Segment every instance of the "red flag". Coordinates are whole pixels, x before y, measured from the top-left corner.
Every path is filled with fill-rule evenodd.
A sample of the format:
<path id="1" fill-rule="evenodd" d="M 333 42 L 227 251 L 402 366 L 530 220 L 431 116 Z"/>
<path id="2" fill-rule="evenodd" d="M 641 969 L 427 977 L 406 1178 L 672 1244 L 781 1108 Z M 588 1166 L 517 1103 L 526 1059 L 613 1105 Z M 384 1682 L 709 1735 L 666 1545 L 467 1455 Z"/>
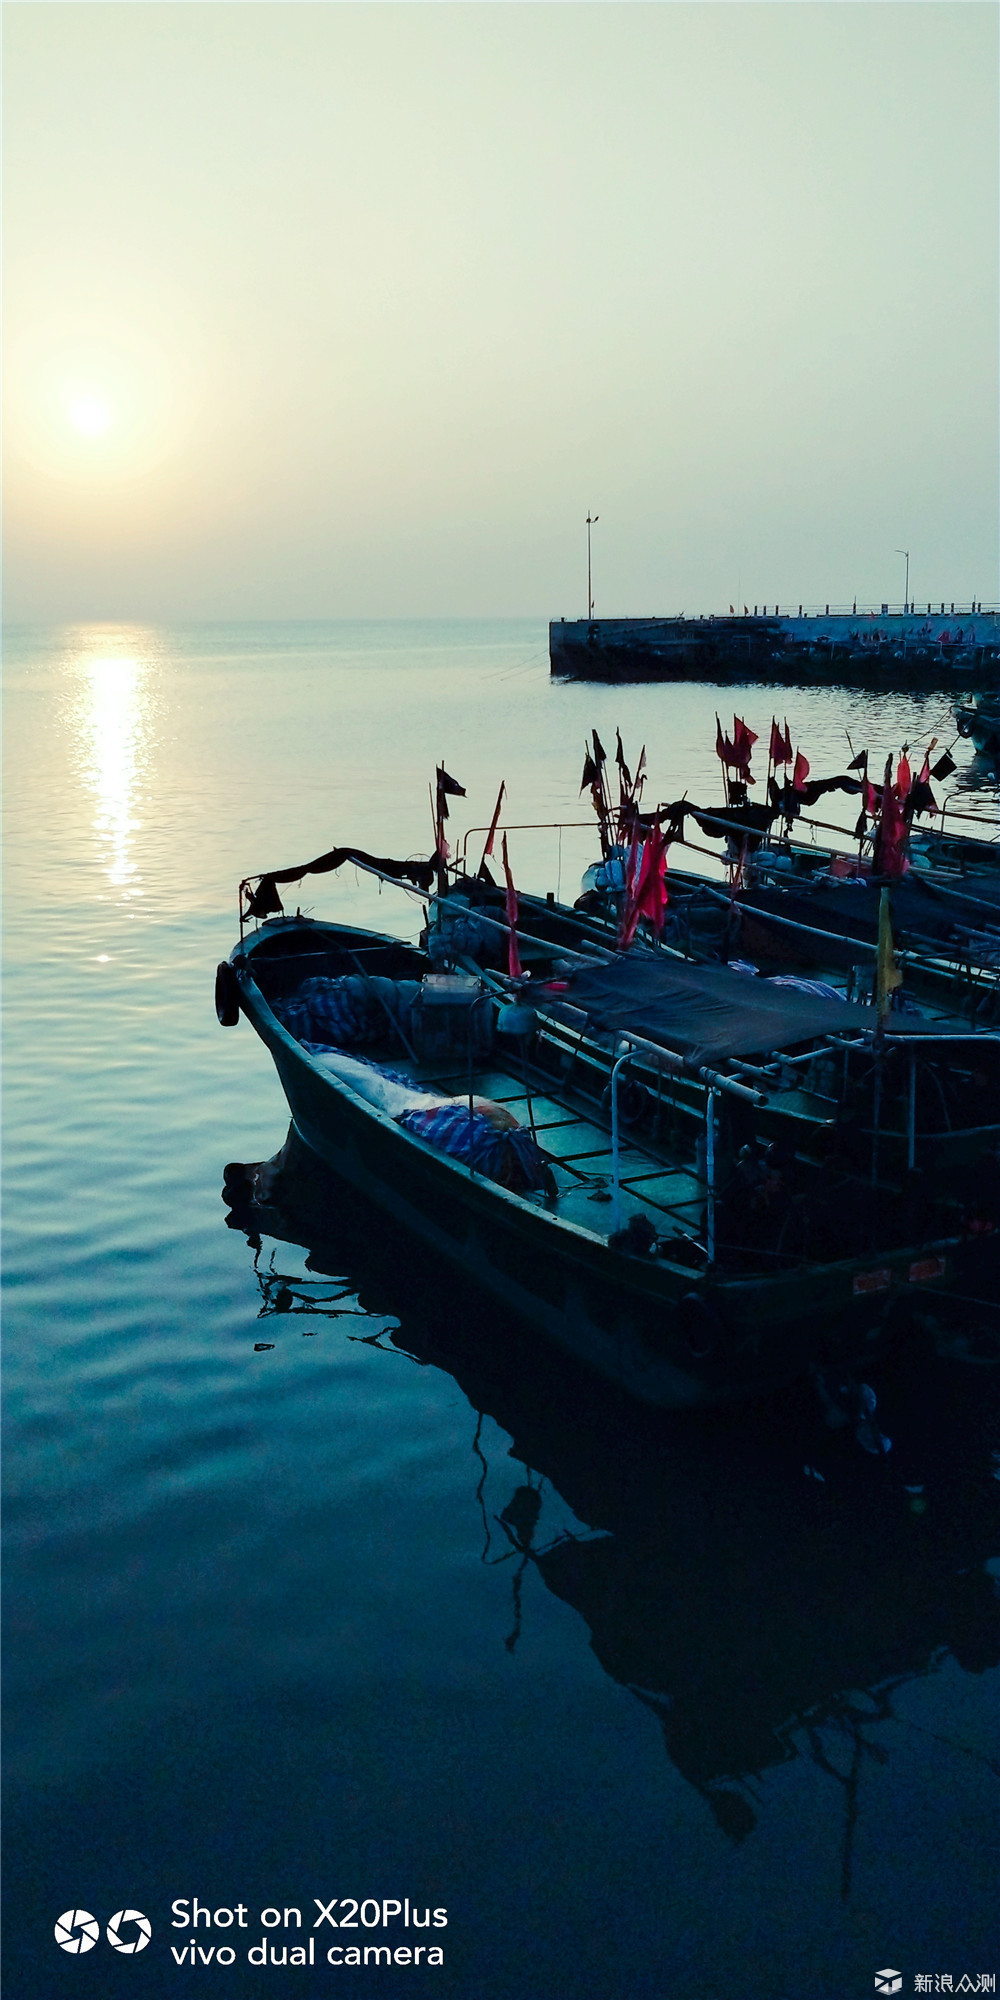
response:
<path id="1" fill-rule="evenodd" d="M 505 780 L 501 784 L 483 855 L 483 860 L 493 855 L 495 835 L 497 830 L 501 807 L 505 792 Z"/>
<path id="2" fill-rule="evenodd" d="M 749 729 L 744 720 L 734 715 L 733 761 L 736 767 L 745 773 L 748 771 L 754 743 L 758 740 L 756 734 Z"/>
<path id="3" fill-rule="evenodd" d="M 506 832 L 502 839 L 502 857 L 506 886 L 505 908 L 509 929 L 509 974 L 512 979 L 519 979 L 522 974 L 517 945 L 518 902 L 509 865 Z"/>
<path id="4" fill-rule="evenodd" d="M 792 784 L 793 790 L 800 792 L 804 791 L 806 779 L 810 770 L 810 765 L 800 750 L 795 757 Z"/>
<path id="5" fill-rule="evenodd" d="M 625 867 L 625 882 L 626 896 L 630 899 L 634 896 L 638 872 L 641 862 L 641 854 L 643 842 L 643 830 L 637 821 L 633 831 Z"/>
<path id="6" fill-rule="evenodd" d="M 908 758 L 904 752 L 900 756 L 898 763 L 896 778 L 896 791 L 900 800 L 904 800 L 908 794 L 912 783 L 912 776 Z"/>
<path id="7" fill-rule="evenodd" d="M 645 846 L 636 893 L 636 899 L 640 915 L 650 921 L 658 935 L 662 932 L 668 900 L 666 880 L 666 843 L 662 828 L 655 822 Z"/>
<path id="8" fill-rule="evenodd" d="M 734 715 L 734 735 L 731 754 L 727 762 L 740 773 L 743 779 L 750 784 L 755 782 L 749 770 L 753 744 L 758 740 L 756 734 L 749 729 L 744 720 Z"/>
<path id="9" fill-rule="evenodd" d="M 633 841 L 626 873 L 627 892 L 622 908 L 617 940 L 619 950 L 627 950 L 633 941 L 640 917 L 637 897 L 638 875 L 641 869 L 638 838 Z"/>
<path id="10" fill-rule="evenodd" d="M 901 800 L 888 778 L 883 786 L 880 820 L 876 834 L 873 859 L 876 873 L 888 876 L 902 876 L 909 870 L 909 863 L 906 853 L 907 828 Z"/>
<path id="11" fill-rule="evenodd" d="M 792 762 L 792 750 L 786 724 L 784 736 L 774 717 L 772 719 L 769 754 L 772 763 L 775 767 Z"/>
<path id="12" fill-rule="evenodd" d="M 644 918 L 653 925 L 657 933 L 662 932 L 668 900 L 666 881 L 666 840 L 658 822 L 646 832 L 640 858 L 638 831 L 633 840 L 626 869 L 626 896 L 618 937 L 619 948 L 627 949 L 632 942 L 640 919 Z"/>
<path id="13" fill-rule="evenodd" d="M 723 736 L 720 720 L 717 714 L 716 718 L 717 724 L 716 753 L 722 763 L 728 766 L 734 762 L 734 746 L 727 737 Z"/>
<path id="14" fill-rule="evenodd" d="M 864 786 L 865 811 L 870 815 L 875 815 L 879 809 L 880 797 L 873 784 L 866 779 Z"/>

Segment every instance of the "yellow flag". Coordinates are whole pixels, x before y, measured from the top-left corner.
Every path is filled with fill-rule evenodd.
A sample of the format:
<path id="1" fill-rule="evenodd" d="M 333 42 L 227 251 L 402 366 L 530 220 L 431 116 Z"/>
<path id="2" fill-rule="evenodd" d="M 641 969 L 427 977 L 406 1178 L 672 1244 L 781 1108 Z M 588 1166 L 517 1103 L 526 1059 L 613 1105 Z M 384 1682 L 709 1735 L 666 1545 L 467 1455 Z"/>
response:
<path id="1" fill-rule="evenodd" d="M 890 1009 L 890 997 L 893 990 L 901 985 L 903 976 L 896 963 L 891 920 L 891 906 L 889 889 L 883 887 L 880 894 L 876 975 L 876 993 L 879 1018 L 883 1019 Z"/>

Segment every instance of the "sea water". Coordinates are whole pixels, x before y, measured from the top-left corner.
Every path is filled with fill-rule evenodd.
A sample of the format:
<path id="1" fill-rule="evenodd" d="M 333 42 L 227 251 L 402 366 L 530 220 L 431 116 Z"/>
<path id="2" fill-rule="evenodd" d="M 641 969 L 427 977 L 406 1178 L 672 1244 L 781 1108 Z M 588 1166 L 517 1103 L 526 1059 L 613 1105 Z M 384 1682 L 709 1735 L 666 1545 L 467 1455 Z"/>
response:
<path id="1" fill-rule="evenodd" d="M 874 1373 L 887 1460 L 826 1427 L 808 1387 L 766 1404 L 692 1419 L 640 1412 L 545 1350 L 334 1181 L 301 1169 L 277 1208 L 223 1203 L 224 1170 L 271 1160 L 286 1142 L 288 1114 L 269 1056 L 245 1023 L 224 1033 L 212 1009 L 213 971 L 235 942 L 239 879 L 346 844 L 397 857 L 428 853 L 435 765 L 459 780 L 448 835 L 476 866 L 501 782 L 515 880 L 571 899 L 596 843 L 580 775 L 590 730 L 634 765 L 645 744 L 649 798 L 721 801 L 714 718 L 739 710 L 765 746 L 775 701 L 767 686 L 579 686 L 550 679 L 544 625 L 529 621 L 154 628 L 122 625 L 10 633 L 6 648 L 6 1989 L 15 2000 L 137 1993 L 439 1992 L 480 2000 L 662 1995 L 679 2000 L 826 2000 L 874 1991 L 875 1974 L 969 1982 L 1000 1972 L 996 1916 L 999 1389 L 996 1372 L 921 1348 Z M 816 775 L 955 736 L 950 696 L 780 689 L 775 700 Z M 414 936 L 420 902 L 347 869 L 290 891 L 290 905 Z M 996 794 L 962 743 L 953 802 L 988 817 Z M 81 1911 L 96 1921 L 98 1943 L 71 1921 L 66 1951 L 53 1927 Z M 850 828 L 854 802 L 833 793 L 822 816 Z"/>

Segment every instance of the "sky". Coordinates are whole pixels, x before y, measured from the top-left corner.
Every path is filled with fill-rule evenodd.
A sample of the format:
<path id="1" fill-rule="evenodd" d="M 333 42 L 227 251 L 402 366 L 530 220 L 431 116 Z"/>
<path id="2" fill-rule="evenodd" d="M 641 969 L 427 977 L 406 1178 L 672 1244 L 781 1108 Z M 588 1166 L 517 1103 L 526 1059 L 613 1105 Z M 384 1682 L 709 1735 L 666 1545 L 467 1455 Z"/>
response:
<path id="1" fill-rule="evenodd" d="M 9 1 L 4 10 L 5 616 L 12 621 L 585 615 L 587 513 L 591 513 L 597 615 L 725 611 L 731 602 L 901 601 L 907 548 L 913 598 L 998 601 L 998 21 L 988 0 L 586 0 L 426 0 L 230 0 Z"/>

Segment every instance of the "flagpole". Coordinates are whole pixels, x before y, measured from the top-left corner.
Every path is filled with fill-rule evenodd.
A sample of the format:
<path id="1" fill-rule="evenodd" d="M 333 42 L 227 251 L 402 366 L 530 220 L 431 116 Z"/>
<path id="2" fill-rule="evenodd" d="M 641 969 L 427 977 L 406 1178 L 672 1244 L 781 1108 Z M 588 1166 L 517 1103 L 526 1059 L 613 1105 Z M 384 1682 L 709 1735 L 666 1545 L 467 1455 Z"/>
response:
<path id="1" fill-rule="evenodd" d="M 722 767 L 724 790 L 724 804 L 728 808 L 730 804 L 729 781 L 729 771 L 724 757 L 720 755 L 720 760 Z M 717 733 L 717 745 L 725 742 L 721 728 L 721 723 L 718 713 L 716 713 Z"/>
<path id="2" fill-rule="evenodd" d="M 440 827 L 437 815 L 437 805 L 435 789 L 429 782 L 428 788 L 429 800 L 431 805 L 435 860 L 438 884 L 438 893 L 442 894 L 440 851 Z"/>
<path id="3" fill-rule="evenodd" d="M 868 753 L 867 748 L 864 753 L 864 762 L 862 772 L 863 793 L 862 798 L 862 813 L 860 817 L 860 823 L 863 830 L 859 833 L 858 856 L 858 873 L 860 878 L 865 834 L 867 827 L 867 812 L 869 783 L 868 778 Z"/>
<path id="4" fill-rule="evenodd" d="M 436 815 L 437 826 L 436 837 L 436 852 L 438 875 L 438 894 L 443 897 L 447 892 L 447 876 L 443 853 L 444 838 L 443 801 L 443 793 L 441 783 L 441 774 L 445 768 L 442 757 L 437 768 Z"/>
<path id="5" fill-rule="evenodd" d="M 482 855 L 478 873 L 480 878 L 488 856 L 492 857 L 495 837 L 499 822 L 501 807 L 505 792 L 505 781 L 502 781 L 496 804 L 492 821 L 487 836 Z"/>
<path id="6" fill-rule="evenodd" d="M 601 763 L 600 772 L 602 796 L 604 803 L 605 820 L 608 832 L 608 841 L 609 849 L 615 845 L 616 833 L 609 783 L 606 776 L 607 757 Z"/>

